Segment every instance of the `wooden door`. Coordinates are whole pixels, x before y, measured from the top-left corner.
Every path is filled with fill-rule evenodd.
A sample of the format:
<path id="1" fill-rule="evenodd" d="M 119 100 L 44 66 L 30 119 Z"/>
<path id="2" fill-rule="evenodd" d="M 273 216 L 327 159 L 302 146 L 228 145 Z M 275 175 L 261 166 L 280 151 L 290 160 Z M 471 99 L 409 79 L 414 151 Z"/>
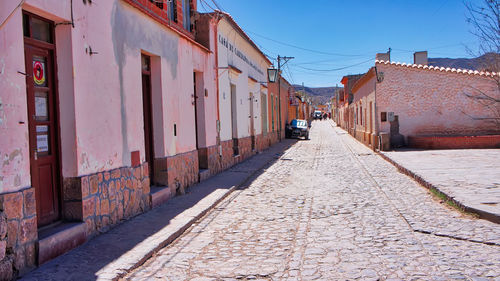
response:
<path id="1" fill-rule="evenodd" d="M 249 109 L 250 127 L 251 145 L 251 149 L 254 150 L 255 148 L 255 128 L 254 120 L 255 116 L 254 115 L 254 96 L 252 92 L 250 92 L 249 95 Z"/>
<path id="2" fill-rule="evenodd" d="M 199 149 L 199 145 L 198 136 L 199 138 L 198 129 L 198 107 L 197 102 L 198 104 L 198 99 L 196 83 L 197 83 L 196 76 L 196 72 L 193 72 L 193 92 L 194 90 L 193 97 L 194 112 L 195 122 L 195 133 L 196 147 L 197 151 Z"/>
<path id="3" fill-rule="evenodd" d="M 60 218 L 60 187 L 59 154 L 58 143 L 59 139 L 57 115 L 58 110 L 56 101 L 54 61 L 53 50 L 28 44 L 25 44 L 26 77 L 27 89 L 28 116 L 31 178 L 32 185 L 35 189 L 36 196 L 37 216 L 37 221 L 39 227 L 52 223 Z"/>
<path id="4" fill-rule="evenodd" d="M 151 185 L 155 184 L 154 183 L 154 149 L 153 126 L 152 97 L 151 88 L 151 76 L 150 61 L 150 57 L 142 55 L 142 85 L 143 107 L 144 130 L 145 152 L 145 157 L 148 164 L 150 181 Z"/>

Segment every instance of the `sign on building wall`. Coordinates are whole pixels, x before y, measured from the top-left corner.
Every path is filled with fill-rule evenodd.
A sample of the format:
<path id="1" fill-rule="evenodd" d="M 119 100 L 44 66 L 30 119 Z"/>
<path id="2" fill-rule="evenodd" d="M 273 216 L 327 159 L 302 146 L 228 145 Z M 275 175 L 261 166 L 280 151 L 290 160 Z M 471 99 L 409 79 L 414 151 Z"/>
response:
<path id="1" fill-rule="evenodd" d="M 221 35 L 219 35 L 219 42 L 220 44 L 228 49 L 228 51 L 233 53 L 252 68 L 259 73 L 259 74 L 264 75 L 264 74 L 263 70 L 259 67 L 257 63 L 253 62 L 245 53 L 237 48 L 235 44 L 230 43 L 226 38 Z"/>

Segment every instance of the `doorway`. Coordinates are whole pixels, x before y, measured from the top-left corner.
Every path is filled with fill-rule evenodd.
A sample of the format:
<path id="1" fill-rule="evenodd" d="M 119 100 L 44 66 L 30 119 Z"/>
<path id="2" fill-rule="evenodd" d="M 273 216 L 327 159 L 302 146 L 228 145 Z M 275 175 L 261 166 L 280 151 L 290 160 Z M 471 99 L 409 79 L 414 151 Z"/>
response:
<path id="1" fill-rule="evenodd" d="M 26 77 L 29 139 L 31 182 L 35 190 L 38 228 L 48 225 L 61 218 L 61 194 L 60 155 L 59 148 L 60 136 L 58 118 L 58 100 L 55 82 L 57 80 L 55 76 L 55 51 L 54 24 L 35 15 L 23 12 L 23 26 L 25 49 Z"/>
<path id="2" fill-rule="evenodd" d="M 196 72 L 193 72 L 193 89 L 194 87 L 193 97 L 194 101 L 193 102 L 194 107 L 195 127 L 195 131 L 196 147 L 197 151 L 199 148 L 199 143 L 198 136 L 199 138 L 198 131 L 198 104 L 197 106 L 198 101 L 197 84 L 197 77 Z"/>
<path id="3" fill-rule="evenodd" d="M 254 111 L 254 96 L 252 92 L 250 92 L 249 95 L 249 110 L 250 126 L 251 146 L 251 150 L 254 151 L 255 149 L 256 144 L 255 141 L 255 129 L 254 118 L 255 120 Z"/>
<path id="4" fill-rule="evenodd" d="M 235 156 L 239 155 L 238 140 L 238 130 L 237 126 L 238 120 L 237 121 L 238 116 L 237 111 L 237 100 L 236 85 L 232 84 L 230 84 L 231 98 L 231 124 L 232 128 L 233 150 L 233 155 Z"/>
<path id="5" fill-rule="evenodd" d="M 266 135 L 268 131 L 268 121 L 267 112 L 268 108 L 267 103 L 267 99 L 266 94 L 262 93 L 261 94 L 261 121 L 262 131 L 263 135 Z"/>
<path id="6" fill-rule="evenodd" d="M 155 182 L 154 177 L 154 146 L 153 123 L 152 101 L 151 78 L 151 57 L 141 54 L 142 80 L 143 113 L 144 127 L 145 158 L 148 165 L 150 183 L 152 186 Z"/>
<path id="7" fill-rule="evenodd" d="M 369 139 L 369 145 L 372 145 L 373 126 L 373 104 L 371 101 L 370 103 L 369 110 L 370 108 L 369 114 L 370 118 L 369 119 L 369 134 L 370 132 Z"/>
<path id="8" fill-rule="evenodd" d="M 205 98 L 208 94 L 204 88 L 204 83 L 203 72 L 193 72 L 193 103 L 194 107 L 195 127 L 196 148 L 198 152 L 198 167 L 200 171 L 209 169 L 208 158 L 208 151 L 206 147 L 206 143 L 205 112 Z"/>

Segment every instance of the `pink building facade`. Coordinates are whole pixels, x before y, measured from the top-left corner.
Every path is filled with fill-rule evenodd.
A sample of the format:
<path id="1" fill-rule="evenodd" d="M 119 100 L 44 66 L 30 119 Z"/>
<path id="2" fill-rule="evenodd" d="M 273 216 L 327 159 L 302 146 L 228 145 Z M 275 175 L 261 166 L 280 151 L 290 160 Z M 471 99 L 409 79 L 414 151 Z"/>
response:
<path id="1" fill-rule="evenodd" d="M 6 229 L 0 233 L 0 279 L 9 279 L 22 274 L 35 266 L 63 253 L 123 220 L 148 210 L 202 179 L 218 172 L 217 144 L 218 102 L 216 62 L 216 40 L 200 41 L 203 37 L 216 38 L 216 21 L 208 20 L 198 27 L 195 19 L 196 1 L 171 1 L 160 5 L 147 0 L 79 1 L 41 0 L 25 0 L 19 7 L 17 1 L 3 1 L 0 5 L 0 145 L 0 229 Z"/>
<path id="2" fill-rule="evenodd" d="M 495 73 L 427 66 L 426 52 L 423 64 L 409 64 L 390 62 L 386 60 L 376 60 L 375 65 L 352 86 L 353 99 L 351 103 L 339 109 L 340 125 L 359 140 L 374 149 L 385 143 L 385 150 L 389 147 L 407 146 L 419 148 L 477 148 L 498 147 L 500 143 L 500 128 L 493 120 L 498 117 L 490 107 L 484 105 L 484 100 L 475 98 L 483 93 L 492 97 L 500 97 L 497 81 L 499 75 Z"/>

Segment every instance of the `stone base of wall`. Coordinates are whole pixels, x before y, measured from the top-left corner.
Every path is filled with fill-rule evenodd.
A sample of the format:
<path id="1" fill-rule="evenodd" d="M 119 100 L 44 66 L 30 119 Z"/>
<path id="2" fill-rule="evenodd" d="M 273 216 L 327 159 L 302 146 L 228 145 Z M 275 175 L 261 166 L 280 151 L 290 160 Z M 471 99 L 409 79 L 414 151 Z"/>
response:
<path id="1" fill-rule="evenodd" d="M 233 150 L 233 140 L 229 140 L 227 141 L 221 141 L 222 153 L 222 157 L 220 160 L 220 166 L 222 170 L 225 170 L 229 168 L 235 164 L 235 156 Z"/>
<path id="2" fill-rule="evenodd" d="M 254 155 L 255 151 L 252 150 L 252 137 L 239 138 L 238 141 L 239 154 L 234 156 L 233 144 L 233 140 L 223 141 L 221 142 L 222 152 L 222 157 L 219 157 L 219 163 L 220 171 L 225 170 L 238 163 Z M 255 138 L 256 146 L 256 150 L 262 151 L 263 149 L 264 143 L 269 142 L 261 135 L 257 135 Z"/>
<path id="3" fill-rule="evenodd" d="M 173 194 L 179 192 L 183 193 L 185 188 L 199 181 L 199 169 L 198 150 L 194 150 L 189 152 L 183 153 L 168 157 L 155 159 L 155 182 L 159 182 L 159 178 L 161 178 L 160 184 L 168 186 Z"/>
<path id="4" fill-rule="evenodd" d="M 216 174 L 222 171 L 222 167 L 219 152 L 219 147 L 216 145 L 205 148 L 202 148 L 198 149 L 198 153 L 200 161 L 203 161 L 207 163 L 205 164 L 200 164 L 200 167 L 204 168 L 209 170 L 209 174 L 212 175 Z"/>
<path id="5" fill-rule="evenodd" d="M 240 162 L 244 159 L 246 159 L 250 157 L 254 154 L 254 151 L 252 149 L 252 137 L 246 137 L 244 138 L 239 138 L 238 141 L 238 145 L 239 149 L 240 159 L 238 162 Z"/>
<path id="6" fill-rule="evenodd" d="M 256 136 L 256 147 L 258 151 L 262 151 L 268 148 L 279 141 L 277 132 L 269 132 L 264 135 L 265 134 L 263 134 Z"/>
<path id="7" fill-rule="evenodd" d="M 500 135 L 484 135 L 480 136 L 408 136 L 408 143 L 409 147 L 413 148 L 426 149 L 477 149 L 496 148 L 500 148 Z"/>
<path id="8" fill-rule="evenodd" d="M 378 138 L 376 134 L 368 132 L 357 130 L 356 130 L 354 135 L 355 139 L 367 146 L 373 149 L 379 148 L 378 147 Z"/>
<path id="9" fill-rule="evenodd" d="M 21 191 L 0 195 L 0 280 L 9 280 L 28 271 L 36 266 L 36 242 L 38 238 L 37 220 L 36 213 L 36 201 L 34 188 L 28 188 Z"/>
<path id="10" fill-rule="evenodd" d="M 144 212 L 151 208 L 150 197 L 150 188 L 148 164 L 145 163 L 137 167 L 124 167 L 112 170 L 75 178 L 65 178 L 63 191 L 64 197 L 64 219 L 68 221 L 84 221 L 87 226 L 87 236 L 92 236 L 107 229 L 123 220 Z"/>

